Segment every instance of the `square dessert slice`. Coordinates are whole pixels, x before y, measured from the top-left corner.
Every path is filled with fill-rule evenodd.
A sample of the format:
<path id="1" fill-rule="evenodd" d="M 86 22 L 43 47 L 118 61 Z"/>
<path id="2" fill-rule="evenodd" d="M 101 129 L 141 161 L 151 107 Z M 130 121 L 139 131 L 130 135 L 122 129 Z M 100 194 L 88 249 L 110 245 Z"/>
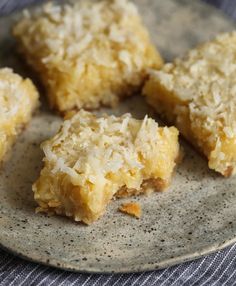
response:
<path id="1" fill-rule="evenodd" d="M 143 25 L 137 10 L 133 3 L 123 0 L 106 0 L 96 1 L 84 0 L 60 6 L 56 4 L 47 4 L 40 10 L 32 14 L 26 12 L 24 16 L 14 28 L 13 33 L 17 40 L 21 51 L 30 65 L 37 71 L 42 82 L 46 88 L 51 106 L 63 113 L 67 110 L 84 108 L 89 109 L 97 109 L 100 105 L 115 106 L 120 97 L 126 96 L 140 90 L 147 74 L 147 68 L 159 68 L 162 64 L 162 59 L 151 42 L 147 30 Z"/>
<path id="2" fill-rule="evenodd" d="M 24 79 L 20 76 L 8 68 L 2 68 L 0 71 L 0 163 L 5 158 L 6 153 L 14 142 L 17 135 L 25 125 L 29 122 L 33 112 L 38 105 L 38 93 L 35 87 L 32 82 L 28 79 Z"/>
<path id="3" fill-rule="evenodd" d="M 43 143 L 42 147 L 45 154 L 44 165 L 39 178 L 33 186 L 34 196 L 39 205 L 38 211 L 61 214 L 72 217 L 77 221 L 82 221 L 89 224 L 97 219 L 103 214 L 108 203 L 122 188 L 123 195 L 129 195 L 129 189 L 131 194 L 144 192 L 148 189 L 160 190 L 168 186 L 171 178 L 179 150 L 178 137 L 178 132 L 176 128 L 159 127 L 155 121 L 146 116 L 143 120 L 134 119 L 128 114 L 118 117 L 105 115 L 99 118 L 91 113 L 81 110 L 70 119 L 66 120 L 57 134 L 51 139 Z"/>
<path id="4" fill-rule="evenodd" d="M 189 51 L 185 57 L 181 59 L 177 59 L 172 63 L 168 63 L 159 71 L 152 71 L 148 80 L 143 90 L 147 100 L 165 120 L 177 127 L 186 139 L 208 158 L 208 164 L 210 168 L 220 173 L 226 177 L 235 174 L 236 170 L 236 66 L 236 32 L 220 35 L 215 39 L 196 48 Z"/>

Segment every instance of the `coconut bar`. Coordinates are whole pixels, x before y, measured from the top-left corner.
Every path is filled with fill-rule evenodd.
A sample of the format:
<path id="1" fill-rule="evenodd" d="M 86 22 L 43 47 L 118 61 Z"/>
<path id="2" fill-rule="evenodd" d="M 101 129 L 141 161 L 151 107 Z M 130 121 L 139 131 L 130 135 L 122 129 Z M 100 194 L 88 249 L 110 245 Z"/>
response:
<path id="1" fill-rule="evenodd" d="M 148 101 L 164 119 L 177 127 L 186 139 L 208 158 L 208 164 L 210 168 L 220 173 L 226 177 L 235 174 L 236 170 L 236 61 L 236 32 L 221 34 L 213 40 L 189 51 L 187 55 L 181 59 L 177 59 L 172 63 L 168 63 L 159 71 L 152 71 L 143 91 Z"/>
<path id="2" fill-rule="evenodd" d="M 41 144 L 45 155 L 44 165 L 39 178 L 33 186 L 34 196 L 39 205 L 38 211 L 49 213 L 54 213 L 71 217 L 76 221 L 82 221 L 87 224 L 94 222 L 104 213 L 107 205 L 112 198 L 117 195 L 127 196 L 152 190 L 160 191 L 168 187 L 179 151 L 178 132 L 175 127 L 159 127 L 155 121 L 146 116 L 142 121 L 132 118 L 130 114 L 126 114 L 121 117 L 109 116 L 97 117 L 91 113 L 81 110 L 72 117 L 64 122 L 59 132 L 51 139 Z"/>
<path id="3" fill-rule="evenodd" d="M 124 0 L 111 0 L 93 1 L 86 0 L 62 5 L 49 3 L 31 14 L 27 10 L 12 31 L 18 42 L 19 49 L 29 64 L 37 71 L 40 78 L 47 91 L 51 107 L 58 110 L 62 113 L 69 110 L 82 108 L 89 109 L 96 109 L 102 105 L 107 106 L 115 106 L 121 97 L 127 96 L 139 91 L 146 77 L 148 68 L 159 68 L 162 64 L 162 59 L 151 42 L 147 31 L 143 24 L 134 3 Z"/>
<path id="4" fill-rule="evenodd" d="M 14 142 L 17 135 L 21 130 L 30 120 L 33 112 L 38 105 L 38 93 L 35 87 L 32 82 L 28 79 L 24 79 L 20 76 L 8 68 L 2 68 L 0 71 L 0 162 L 4 160 L 7 152 L 10 148 Z"/>

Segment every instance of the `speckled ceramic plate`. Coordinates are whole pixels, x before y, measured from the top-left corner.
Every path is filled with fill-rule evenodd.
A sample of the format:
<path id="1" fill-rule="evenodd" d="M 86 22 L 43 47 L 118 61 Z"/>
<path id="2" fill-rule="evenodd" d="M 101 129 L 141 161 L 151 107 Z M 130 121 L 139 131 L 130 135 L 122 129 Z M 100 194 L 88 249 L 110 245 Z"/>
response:
<path id="1" fill-rule="evenodd" d="M 126 272 L 158 269 L 198 257 L 220 249 L 236 241 L 236 178 L 226 179 L 208 170 L 206 161 L 197 154 L 191 147 L 184 145 L 186 156 L 176 173 L 171 187 L 168 191 L 161 193 L 156 193 L 148 197 L 142 196 L 133 199 L 140 203 L 143 209 L 143 217 L 138 220 L 120 213 L 116 211 L 122 200 L 113 201 L 109 206 L 106 214 L 97 222 L 90 226 L 81 225 L 63 217 L 49 217 L 34 213 L 35 205 L 31 188 L 32 183 L 37 177 L 42 166 L 41 162 L 43 154 L 39 148 L 39 143 L 55 133 L 60 122 L 60 118 L 50 113 L 46 107 L 42 107 L 41 111 L 36 115 L 29 126 L 19 138 L 10 158 L 0 171 L 0 243 L 2 247 L 25 258 L 38 262 L 70 270 L 89 272 Z M 138 0 L 137 3 L 154 40 L 166 59 L 170 60 L 175 56 L 180 55 L 194 45 L 213 36 L 219 32 L 233 30 L 233 24 L 217 11 L 197 1 L 179 0 Z M 0 66 L 11 66 L 21 73 L 31 76 L 29 72 L 23 69 L 23 64 L 15 55 L 14 41 L 9 35 L 9 30 L 17 15 L 12 15 L 0 20 Z M 130 111 L 137 117 L 143 117 L 148 109 L 141 97 L 135 97 L 121 104 L 120 109 L 108 112 L 119 113 Z"/>

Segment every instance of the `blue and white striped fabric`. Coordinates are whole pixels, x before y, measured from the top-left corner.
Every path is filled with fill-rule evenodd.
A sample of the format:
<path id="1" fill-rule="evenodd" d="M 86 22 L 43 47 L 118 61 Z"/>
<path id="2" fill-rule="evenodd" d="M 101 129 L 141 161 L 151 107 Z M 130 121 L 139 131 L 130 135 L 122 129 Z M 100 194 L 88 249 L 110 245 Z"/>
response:
<path id="1" fill-rule="evenodd" d="M 137 285 L 141 286 L 148 285 L 171 286 L 199 286 L 197 285 L 206 286 L 229 286 L 236 285 L 236 244 L 227 249 L 197 260 L 172 267 L 162 270 L 136 274 L 101 275 L 95 274 L 84 274 L 72 273 L 51 268 L 33 263 L 28 262 L 13 256 L 3 251 L 0 251 L 0 286 L 6 286 L 18 285 L 56 286 L 78 285 L 89 286 L 116 286 L 126 286 Z"/>
<path id="2" fill-rule="evenodd" d="M 224 250 L 208 256 L 204 258 L 172 267 L 162 270 L 136 274 L 104 275 L 92 274 L 94 275 L 73 273 L 67 272 L 25 261 L 10 254 L 0 249 L 0 286 L 24 285 L 31 286 L 56 286 L 72 285 L 90 286 L 88 285 L 99 286 L 120 285 L 124 286 L 137 285 L 141 286 L 148 285 L 171 286 L 207 286 L 211 285 L 218 286 L 231 286 L 236 285 L 236 244 L 229 247 Z M 204 0 L 218 7 L 236 20 L 236 0 Z M 7 13 L 26 4 L 42 0 L 0 0 L 0 13 Z"/>

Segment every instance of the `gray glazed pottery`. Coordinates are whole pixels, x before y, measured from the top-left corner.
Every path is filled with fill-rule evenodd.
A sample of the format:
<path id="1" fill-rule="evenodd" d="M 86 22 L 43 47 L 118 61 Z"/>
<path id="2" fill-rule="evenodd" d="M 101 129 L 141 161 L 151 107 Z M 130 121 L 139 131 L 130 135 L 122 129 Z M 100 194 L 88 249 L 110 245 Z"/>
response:
<path id="1" fill-rule="evenodd" d="M 205 159 L 199 156 L 191 147 L 184 143 L 185 156 L 183 161 L 176 171 L 171 187 L 167 191 L 146 196 L 131 198 L 140 203 L 143 210 L 143 216 L 138 220 L 117 211 L 120 204 L 131 199 L 117 200 L 111 202 L 105 215 L 98 221 L 90 226 L 86 226 L 72 221 L 64 217 L 56 216 L 49 217 L 42 214 L 35 214 L 35 204 L 31 188 L 32 184 L 38 176 L 42 165 L 43 154 L 39 147 L 41 142 L 57 132 L 61 119 L 47 109 L 47 104 L 43 104 L 41 111 L 36 114 L 29 125 L 18 139 L 12 151 L 8 162 L 3 165 L 0 172 L 0 245 L 5 249 L 30 260 L 64 269 L 83 272 L 111 273 L 141 271 L 158 269 L 193 259 L 220 249 L 236 241 L 236 178 L 226 179 L 209 170 Z M 197 1 L 177 0 L 136 0 L 137 4 L 154 41 L 167 61 L 181 55 L 193 46 L 214 36 L 218 33 L 234 29 L 234 25 L 220 13 L 213 8 Z M 0 19 L 0 66 L 12 66 L 17 72 L 32 77 L 32 73 L 24 67 L 24 62 L 15 55 L 15 44 L 9 32 L 12 25 L 19 14 L 14 14 Z M 139 95 L 122 103 L 117 110 L 102 110 L 110 113 L 121 114 L 125 112 L 131 112 L 135 117 L 142 118 L 149 110 L 144 101 Z"/>

